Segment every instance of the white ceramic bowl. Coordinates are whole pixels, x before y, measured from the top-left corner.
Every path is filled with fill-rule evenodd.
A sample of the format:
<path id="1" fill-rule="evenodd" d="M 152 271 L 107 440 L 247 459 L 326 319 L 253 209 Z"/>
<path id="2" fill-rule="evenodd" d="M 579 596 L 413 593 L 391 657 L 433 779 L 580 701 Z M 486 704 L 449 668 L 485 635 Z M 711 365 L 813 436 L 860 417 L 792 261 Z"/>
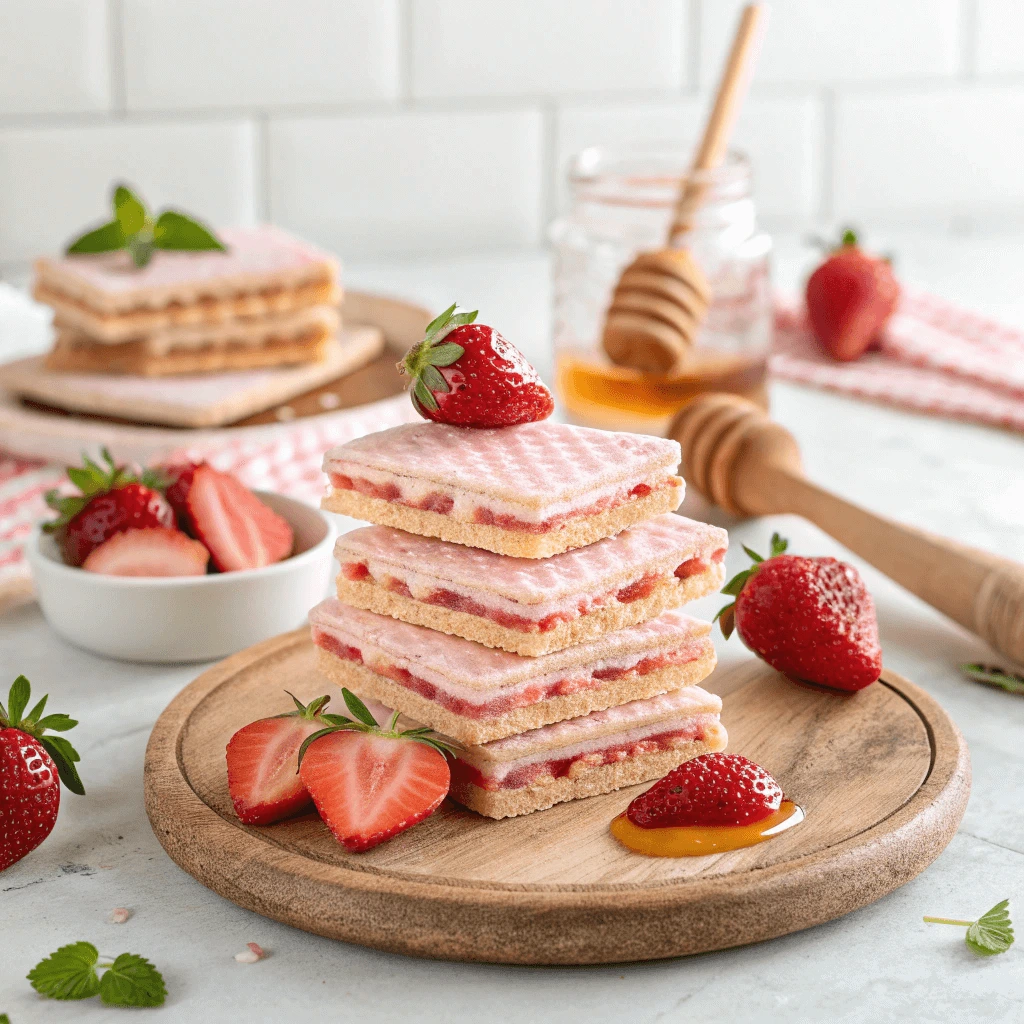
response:
<path id="1" fill-rule="evenodd" d="M 320 511 L 298 501 L 273 493 L 257 491 L 259 498 L 289 521 L 295 532 L 295 553 L 286 560 L 263 568 L 195 577 L 159 578 L 129 578 L 94 573 L 63 564 L 54 539 L 38 529 L 27 549 L 42 612 L 53 629 L 73 644 L 107 657 L 144 662 L 185 662 L 217 659 L 303 624 L 310 609 L 326 595 L 331 571 L 335 527 Z"/>

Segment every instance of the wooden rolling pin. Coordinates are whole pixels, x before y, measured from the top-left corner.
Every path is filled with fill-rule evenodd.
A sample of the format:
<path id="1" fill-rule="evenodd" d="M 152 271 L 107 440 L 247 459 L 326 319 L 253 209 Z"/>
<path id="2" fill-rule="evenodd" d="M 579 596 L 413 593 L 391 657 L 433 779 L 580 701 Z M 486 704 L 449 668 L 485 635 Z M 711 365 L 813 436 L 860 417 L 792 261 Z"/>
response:
<path id="1" fill-rule="evenodd" d="M 908 590 L 983 639 L 1016 663 L 1024 663 L 1024 565 L 871 513 L 815 485 L 804 476 L 799 449 L 793 436 L 752 403 L 731 394 L 708 394 L 693 401 L 680 412 L 668 431 L 682 446 L 684 476 L 701 494 L 734 514 L 744 516 L 792 513 L 805 517 Z"/>

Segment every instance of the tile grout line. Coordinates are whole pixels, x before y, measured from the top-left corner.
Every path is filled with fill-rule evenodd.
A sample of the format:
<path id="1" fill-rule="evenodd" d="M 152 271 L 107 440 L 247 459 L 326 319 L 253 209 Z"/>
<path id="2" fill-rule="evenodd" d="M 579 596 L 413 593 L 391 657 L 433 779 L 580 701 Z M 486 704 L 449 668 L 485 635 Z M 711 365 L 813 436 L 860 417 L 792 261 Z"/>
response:
<path id="1" fill-rule="evenodd" d="M 412 0 L 398 0 L 398 15 L 396 24 L 397 38 L 397 55 L 398 87 L 396 99 L 399 108 L 409 108 L 414 105 L 413 92 L 413 34 L 412 30 L 413 20 Z"/>
<path id="2" fill-rule="evenodd" d="M 107 21 L 109 56 L 109 77 L 111 93 L 111 113 L 122 116 L 127 112 L 127 92 L 124 38 L 124 23 L 123 0 L 110 0 L 107 12 Z"/>
<path id="3" fill-rule="evenodd" d="M 977 0 L 960 0 L 959 7 L 958 33 L 959 37 L 959 79 L 967 81 L 973 81 L 977 78 L 976 55 L 978 24 L 978 17 Z"/>
<path id="4" fill-rule="evenodd" d="M 700 87 L 701 59 L 702 4 L 703 0 L 689 0 L 687 30 L 690 36 L 687 56 L 690 65 L 687 77 L 688 83 L 687 95 L 699 95 Z"/>
<path id="5" fill-rule="evenodd" d="M 985 837 L 979 836 L 961 827 L 958 831 L 958 834 L 964 835 L 998 849 L 1013 853 L 1024 857 L 1024 850 L 1020 850 L 994 841 Z"/>
<path id="6" fill-rule="evenodd" d="M 272 215 L 269 114 L 262 111 L 253 118 L 254 136 L 254 161 L 253 165 L 254 183 L 254 203 L 257 222 L 273 223 Z"/>
<path id="7" fill-rule="evenodd" d="M 818 134 L 819 170 L 818 222 L 823 224 L 835 218 L 834 206 L 835 202 L 836 130 L 836 90 L 829 88 L 821 92 L 821 121 Z"/>

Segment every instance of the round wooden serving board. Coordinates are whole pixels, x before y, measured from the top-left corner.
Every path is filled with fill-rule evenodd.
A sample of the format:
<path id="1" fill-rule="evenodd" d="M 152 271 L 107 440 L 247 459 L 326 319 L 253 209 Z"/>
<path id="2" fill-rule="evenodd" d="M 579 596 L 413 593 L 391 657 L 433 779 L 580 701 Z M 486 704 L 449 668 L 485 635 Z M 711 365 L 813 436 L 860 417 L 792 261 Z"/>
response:
<path id="1" fill-rule="evenodd" d="M 876 900 L 920 873 L 950 841 L 963 815 L 971 783 L 965 741 L 941 707 L 923 690 L 891 672 L 860 694 L 842 695 L 797 686 L 755 660 L 713 676 L 707 686 L 722 695 L 730 746 L 769 768 L 808 815 L 801 825 L 751 849 L 696 858 L 650 858 L 632 853 L 612 839 L 607 825 L 644 786 L 562 805 L 522 817 L 493 822 L 446 801 L 432 818 L 365 854 L 348 854 L 314 814 L 260 829 L 239 824 L 227 792 L 224 751 L 227 740 L 243 723 L 288 709 L 285 687 L 303 699 L 336 690 L 317 676 L 308 630 L 298 630 L 242 652 L 205 671 L 170 704 L 154 727 L 145 758 L 145 801 L 154 832 L 172 859 L 202 883 L 245 908 L 311 932 L 383 949 L 436 958 L 536 964 L 579 964 L 663 958 L 755 942 L 821 923 Z"/>

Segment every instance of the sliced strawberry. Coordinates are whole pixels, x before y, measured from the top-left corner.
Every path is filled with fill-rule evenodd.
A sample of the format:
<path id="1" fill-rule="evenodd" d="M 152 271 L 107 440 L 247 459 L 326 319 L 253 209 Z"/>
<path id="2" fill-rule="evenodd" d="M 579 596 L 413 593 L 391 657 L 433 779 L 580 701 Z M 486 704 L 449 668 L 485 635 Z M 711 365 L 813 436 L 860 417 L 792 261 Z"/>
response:
<path id="1" fill-rule="evenodd" d="M 396 713 L 387 729 L 381 729 L 362 701 L 348 690 L 343 690 L 345 701 L 355 720 L 344 719 L 312 740 L 300 754 L 300 775 L 320 814 L 336 838 L 351 852 L 366 851 L 416 824 L 434 812 L 448 793 L 450 776 L 445 743 L 433 737 L 427 728 L 395 732 Z"/>
<path id="2" fill-rule="evenodd" d="M 226 749 L 229 794 L 239 818 L 245 824 L 266 825 L 298 813 L 311 806 L 311 799 L 298 773 L 298 754 L 303 742 L 310 736 L 324 728 L 325 722 L 320 716 L 330 697 L 324 696 L 306 706 L 292 697 L 298 710 L 281 716 L 259 720 L 240 729 L 231 738 Z"/>
<path id="3" fill-rule="evenodd" d="M 184 529 L 188 527 L 187 496 L 191 486 L 194 473 L 199 463 L 181 463 L 164 467 L 162 471 L 168 482 L 164 493 L 167 500 L 176 515 L 180 527 Z"/>
<path id="4" fill-rule="evenodd" d="M 88 571 L 108 575 L 128 577 L 176 577 L 205 575 L 210 554 L 203 544 L 172 528 L 155 527 L 118 533 L 94 549 L 84 561 L 82 568 Z"/>
<path id="5" fill-rule="evenodd" d="M 260 501 L 252 492 L 233 476 L 204 464 L 195 468 L 186 500 L 189 521 L 193 531 L 209 550 L 215 566 L 222 571 L 230 571 L 257 568 L 275 563 L 290 555 L 294 540 L 292 528 L 286 520 Z"/>

